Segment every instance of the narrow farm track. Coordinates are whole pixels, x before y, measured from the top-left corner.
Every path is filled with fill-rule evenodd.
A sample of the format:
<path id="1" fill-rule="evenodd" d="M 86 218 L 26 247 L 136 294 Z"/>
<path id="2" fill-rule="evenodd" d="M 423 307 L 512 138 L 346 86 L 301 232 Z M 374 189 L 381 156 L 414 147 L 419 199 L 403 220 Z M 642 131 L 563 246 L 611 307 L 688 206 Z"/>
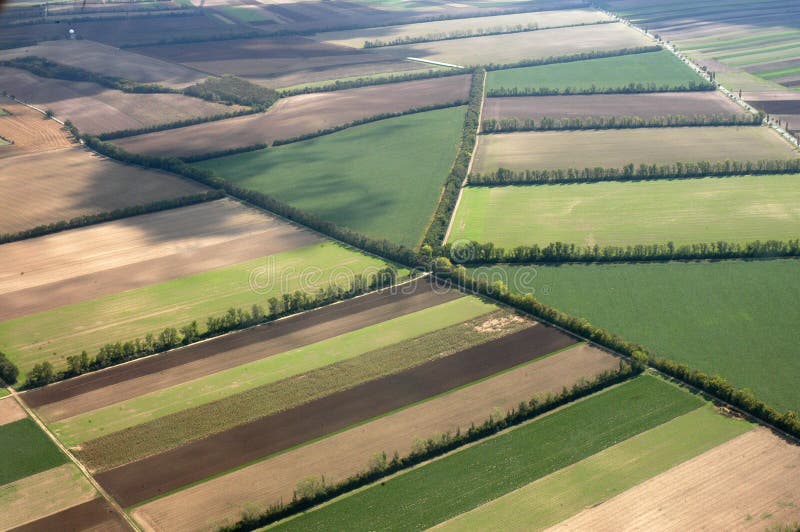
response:
<path id="1" fill-rule="evenodd" d="M 575 339 L 547 326 L 537 324 L 524 330 L 399 373 L 371 381 L 355 387 L 261 419 L 167 452 L 125 465 L 97 475 L 98 481 L 127 507 L 292 447 L 489 376 L 576 343 Z"/>

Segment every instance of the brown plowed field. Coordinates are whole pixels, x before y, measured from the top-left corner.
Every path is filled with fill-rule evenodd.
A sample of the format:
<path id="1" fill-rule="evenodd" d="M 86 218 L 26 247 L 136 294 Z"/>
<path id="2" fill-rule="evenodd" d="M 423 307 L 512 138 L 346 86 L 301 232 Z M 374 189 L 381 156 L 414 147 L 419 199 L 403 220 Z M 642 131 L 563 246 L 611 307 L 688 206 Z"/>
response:
<path id="1" fill-rule="evenodd" d="M 555 118 L 572 117 L 605 117 L 620 116 L 645 118 L 675 115 L 688 116 L 722 114 L 745 114 L 744 110 L 719 92 L 706 92 L 635 94 L 589 95 L 487 98 L 484 108 L 484 117 L 498 119 L 504 118 L 539 119 L 543 117 Z"/>
<path id="2" fill-rule="evenodd" d="M 69 380 L 23 394 L 26 403 L 35 408 L 41 408 L 40 412 L 50 420 L 62 419 L 229 368 L 316 342 L 404 315 L 455 299 L 463 295 L 455 291 L 445 294 L 436 294 L 426 280 L 419 280 L 415 290 L 409 289 L 409 293 L 394 293 L 390 290 L 371 294 L 325 307 L 244 331 L 227 335 L 160 355 Z"/>
<path id="3" fill-rule="evenodd" d="M 36 76 L 24 70 L 0 67 L 0 88 L 14 95 L 20 100 L 43 109 L 51 109 L 60 120 L 70 120 L 83 133 L 96 134 L 127 129 L 133 129 L 178 121 L 196 117 L 204 117 L 228 113 L 240 108 L 239 106 L 227 106 L 177 94 L 134 94 L 108 89 L 89 82 L 73 82 Z"/>
<path id="4" fill-rule="evenodd" d="M 97 475 L 96 480 L 126 507 L 302 443 L 497 373 L 575 343 L 574 339 L 552 328 L 537 324 L 522 331 L 389 376 L 374 380 L 355 387 L 255 421 L 172 450 Z"/>
<path id="5" fill-rule="evenodd" d="M 800 447 L 787 443 L 763 428 L 752 431 L 711 450 L 631 489 L 602 504 L 584 511 L 558 525 L 550 530 L 582 530 L 605 531 L 640 530 L 681 531 L 694 529 L 715 530 L 766 530 L 775 525 L 797 523 L 800 516 Z"/>
<path id="6" fill-rule="evenodd" d="M 17 401 L 10 396 L 0 399 L 0 426 L 12 423 L 27 417 L 27 415 Z"/>
<path id="7" fill-rule="evenodd" d="M 390 86 L 381 85 L 324 93 L 307 94 L 281 99 L 265 113 L 194 125 L 182 128 L 120 139 L 114 142 L 128 151 L 150 155 L 182 157 L 262 143 L 267 143 L 309 133 L 384 113 L 402 112 L 412 108 L 446 103 L 468 98 L 470 76 L 455 76 L 443 78 L 397 83 Z"/>
<path id="8" fill-rule="evenodd" d="M 42 532 L 55 530 L 64 531 L 76 531 L 121 532 L 130 530 L 130 526 L 111 507 L 104 499 L 99 498 L 70 508 L 43 518 L 12 529 L 12 532 Z"/>
<path id="9" fill-rule="evenodd" d="M 192 183 L 167 173 L 121 164 L 77 147 L 39 152 L 4 159 L 0 172 L 0 233 L 14 232 L 78 216 L 109 211 L 124 207 L 145 204 L 160 200 L 200 193 L 208 189 L 200 185 Z"/>
<path id="10" fill-rule="evenodd" d="M 290 501 L 298 481 L 314 476 L 324 476 L 327 483 L 335 483 L 366 468 L 368 459 L 377 453 L 384 452 L 391 457 L 396 450 L 403 457 L 411 451 L 414 441 L 469 427 L 471 423 L 480 424 L 497 411 L 503 412 L 538 394 L 561 391 L 562 386 L 568 387 L 581 378 L 591 378 L 603 371 L 615 369 L 620 361 L 616 358 L 584 344 L 463 389 L 393 414 L 177 493 L 137 508 L 132 514 L 148 530 L 184 530 L 215 529 L 226 521 L 235 521 L 247 508 L 266 508 L 281 501 Z"/>
<path id="11" fill-rule="evenodd" d="M 16 103 L 9 99 L 0 97 L 0 108 L 4 109 L 10 114 L 0 116 L 0 136 L 14 144 L 6 146 L 0 146 L 0 159 L 30 153 L 69 147 L 73 142 L 58 122 L 46 119 L 43 114 L 24 105 Z M 4 85 L 4 79 L 0 85 Z"/>
<path id="12" fill-rule="evenodd" d="M 0 249 L 0 321 L 25 315 L 222 267 L 320 242 L 320 237 L 233 201 L 225 199 L 121 220 L 3 245 Z"/>

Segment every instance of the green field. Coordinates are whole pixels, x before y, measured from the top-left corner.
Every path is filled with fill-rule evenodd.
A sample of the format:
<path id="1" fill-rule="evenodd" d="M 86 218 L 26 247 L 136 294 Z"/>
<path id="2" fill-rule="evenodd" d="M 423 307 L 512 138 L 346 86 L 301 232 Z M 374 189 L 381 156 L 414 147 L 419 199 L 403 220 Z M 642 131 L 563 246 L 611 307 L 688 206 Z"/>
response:
<path id="1" fill-rule="evenodd" d="M 667 51 L 659 51 L 646 53 L 581 61 L 495 71 L 488 72 L 486 84 L 487 91 L 503 88 L 534 89 L 544 88 L 553 89 L 564 89 L 569 88 L 588 89 L 594 86 L 601 89 L 621 87 L 632 83 L 655 84 L 659 86 L 675 86 L 702 82 L 701 78 L 671 53 Z"/>
<path id="2" fill-rule="evenodd" d="M 68 459 L 39 428 L 33 420 L 27 418 L 12 423 L 0 426 L 0 486 L 49 469 L 67 463 Z"/>
<path id="3" fill-rule="evenodd" d="M 460 516 L 444 524 L 440 529 L 450 531 L 491 530 L 541 530 L 557 524 L 587 508 L 595 506 L 669 469 L 752 429 L 752 424 L 720 415 L 709 405 L 679 417 L 629 439 Z"/>
<path id="4" fill-rule="evenodd" d="M 177 412 L 229 397 L 273 382 L 356 357 L 362 354 L 453 325 L 493 311 L 498 308 L 473 297 L 465 297 L 326 340 L 191 381 L 137 397 L 55 423 L 51 427 L 62 442 L 70 446 Z"/>
<path id="5" fill-rule="evenodd" d="M 637 342 L 662 355 L 708 373 L 720 374 L 738 387 L 751 389 L 757 396 L 778 408 L 800 411 L 800 397 L 797 392 L 797 383 L 800 378 L 800 345 L 797 340 L 797 325 L 800 321 L 800 287 L 797 282 L 800 277 L 800 260 L 770 260 L 766 261 L 740 261 L 640 264 L 494 267 L 479 272 L 505 282 L 513 289 L 525 293 L 534 293 L 541 301 Z"/>
<path id="6" fill-rule="evenodd" d="M 9 393 L 7 389 L 5 388 L 0 388 L 0 398 L 6 397 Z"/>
<path id="7" fill-rule="evenodd" d="M 499 311 L 382 348 L 373 350 L 356 357 L 300 374 L 217 401 L 179 412 L 83 443 L 77 455 L 95 469 L 105 469 L 166 450 L 249 421 L 285 410 L 383 376 L 389 375 L 512 333 L 530 326 L 531 322 L 512 321 L 502 328 L 480 331 L 475 328 L 488 320 L 508 317 L 507 311 Z"/>
<path id="8" fill-rule="evenodd" d="M 222 269 L 189 276 L 4 322 L 0 326 L 0 349 L 20 367 L 21 377 L 36 363 L 49 359 L 56 367 L 64 367 L 66 357 L 86 350 L 92 357 L 104 343 L 142 338 L 149 333 L 158 333 L 166 327 L 181 327 L 196 319 L 201 330 L 205 330 L 206 317 L 223 315 L 231 307 L 247 308 L 256 303 L 267 308 L 270 297 L 292 292 L 305 283 L 312 292 L 327 284 L 326 277 L 334 271 L 343 282 L 347 271 L 361 272 L 383 266 L 381 261 L 328 242 L 293 250 Z M 258 293 L 250 287 L 250 275 L 264 267 L 273 284 Z M 320 271 L 320 280 L 309 286 L 309 281 Z"/>
<path id="9" fill-rule="evenodd" d="M 411 246 L 419 242 L 434 212 L 446 177 L 454 160 L 464 119 L 464 107 L 457 107 L 415 114 L 379 121 L 298 143 L 206 161 L 197 165 L 216 172 L 240 186 L 268 194 L 332 222 L 372 236 Z"/>
<path id="10" fill-rule="evenodd" d="M 213 8 L 227 16 L 242 22 L 261 22 L 274 20 L 259 8 L 254 8 L 235 6 L 231 6 L 220 5 Z"/>
<path id="11" fill-rule="evenodd" d="M 778 175 L 633 182 L 609 182 L 585 184 L 466 188 L 454 220 L 450 240 L 466 239 L 493 243 L 501 247 L 562 242 L 588 246 L 627 245 L 673 242 L 677 244 L 724 241 L 735 242 L 794 239 L 800 237 L 800 175 Z"/>
<path id="12" fill-rule="evenodd" d="M 398 476 L 286 522 L 277 528 L 289 530 L 417 530 L 429 527 L 477 507 L 631 437 L 699 407 L 701 400 L 672 385 L 652 376 L 643 376 L 511 431 Z"/>

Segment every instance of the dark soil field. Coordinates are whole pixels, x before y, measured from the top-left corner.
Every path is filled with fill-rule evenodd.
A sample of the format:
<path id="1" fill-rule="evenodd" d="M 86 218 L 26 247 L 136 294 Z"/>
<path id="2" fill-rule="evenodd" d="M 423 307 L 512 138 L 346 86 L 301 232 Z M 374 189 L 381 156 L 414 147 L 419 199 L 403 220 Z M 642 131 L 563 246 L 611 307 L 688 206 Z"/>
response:
<path id="1" fill-rule="evenodd" d="M 574 339 L 552 328 L 539 324 L 522 331 L 386 377 L 374 380 L 358 386 L 195 442 L 97 475 L 97 481 L 126 507 L 167 492 L 349 426 L 497 373 L 575 343 Z"/>
<path id="2" fill-rule="evenodd" d="M 460 293 L 454 291 L 446 294 L 436 294 L 427 281 L 421 280 L 415 285 L 404 285 L 409 290 L 392 294 L 391 290 L 371 294 L 229 335 L 153 357 L 65 381 L 25 393 L 25 400 L 32 408 L 38 408 L 50 420 L 62 419 L 156 390 L 316 342 L 439 304 L 460 297 Z"/>
<path id="3" fill-rule="evenodd" d="M 732 101 L 718 92 L 694 92 L 690 93 L 668 93 L 554 96 L 487 98 L 484 108 L 484 117 L 497 119 L 508 118 L 531 119 L 577 117 L 635 117 L 646 118 L 662 116 L 679 115 L 686 116 L 724 114 L 745 114 L 744 110 Z"/>
<path id="4" fill-rule="evenodd" d="M 267 143 L 309 133 L 384 113 L 401 112 L 412 108 L 447 103 L 467 98 L 470 81 L 469 75 L 449 77 L 392 84 L 390 87 L 382 85 L 323 93 L 306 94 L 280 99 L 266 113 L 246 116 L 120 139 L 114 142 L 130 152 L 161 156 L 173 156 L 182 157 L 263 143 Z"/>
<path id="5" fill-rule="evenodd" d="M 101 530 L 105 532 L 121 532 L 131 530 L 123 518 L 112 509 L 105 499 L 98 498 L 15 528 L 11 529 L 12 532 L 38 532 L 52 530 L 72 531 L 87 530 Z"/>

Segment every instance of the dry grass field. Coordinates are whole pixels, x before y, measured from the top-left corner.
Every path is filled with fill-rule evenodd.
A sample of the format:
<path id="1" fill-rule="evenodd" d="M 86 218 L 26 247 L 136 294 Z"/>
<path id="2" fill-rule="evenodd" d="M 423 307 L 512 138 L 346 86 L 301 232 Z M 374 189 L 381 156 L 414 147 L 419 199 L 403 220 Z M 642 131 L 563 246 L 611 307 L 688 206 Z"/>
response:
<path id="1" fill-rule="evenodd" d="M 727 115 L 735 114 L 740 115 L 745 114 L 744 109 L 717 91 L 711 92 L 592 95 L 521 97 L 508 97 L 488 98 L 484 104 L 483 117 L 492 119 L 513 118 L 526 119 L 588 117 L 633 117 L 646 118 L 676 115 L 686 116 L 722 114 Z"/>
<path id="2" fill-rule="evenodd" d="M 203 192 L 205 188 L 166 173 L 124 165 L 91 153 L 81 148 L 73 147 L 38 153 L 33 153 L 5 159 L 0 172 L 0 233 L 13 232 L 86 214 L 104 212 L 124 207 Z"/>
<path id="3" fill-rule="evenodd" d="M 800 519 L 800 448 L 782 440 L 765 429 L 758 429 L 728 442 L 639 485 L 600 505 L 590 508 L 554 527 L 550 530 L 582 530 L 613 531 L 628 530 L 663 530 L 675 531 L 693 529 L 701 522 L 707 530 L 765 530 L 776 525 L 797 523 Z"/>
<path id="4" fill-rule="evenodd" d="M 9 396 L 0 399 L 0 426 L 18 421 L 27 417 L 27 415 L 24 410 L 20 406 L 16 400 Z"/>
<path id="5" fill-rule="evenodd" d="M 215 269 L 301 246 L 310 245 L 321 241 L 320 237 L 230 200 L 212 202 L 130 218 L 4 245 L 0 249 L 0 320 L 5 320 L 201 272 Z"/>
<path id="6" fill-rule="evenodd" d="M 145 153 L 150 155 L 182 157 L 261 143 L 267 143 L 312 132 L 383 113 L 401 112 L 411 108 L 446 103 L 467 98 L 470 81 L 469 76 L 454 76 L 442 78 L 407 82 L 394 84 L 389 87 L 382 85 L 323 93 L 306 94 L 280 99 L 265 113 L 194 125 L 178 129 L 119 139 L 114 143 L 133 153 Z"/>
<path id="7" fill-rule="evenodd" d="M 24 70 L 0 67 L 0 88 L 14 95 L 20 100 L 43 109 L 50 109 L 58 119 L 71 121 L 83 133 L 95 134 L 150 126 L 192 118 L 224 114 L 240 108 L 239 106 L 227 106 L 177 94 L 133 94 L 109 89 L 89 82 L 72 82 L 58 79 L 42 78 Z"/>
<path id="8" fill-rule="evenodd" d="M 502 412 L 537 394 L 560 391 L 562 386 L 569 386 L 581 378 L 589 378 L 603 371 L 616 368 L 619 359 L 587 346 L 581 345 L 449 394 L 428 401 L 311 444 L 144 505 L 134 511 L 134 516 L 147 530 L 206 529 L 237 519 L 244 510 L 253 507 L 265 507 L 280 500 L 289 501 L 298 482 L 309 477 L 324 475 L 327 482 L 335 482 L 366 468 L 371 457 L 384 450 L 390 457 L 395 450 L 403 456 L 411 451 L 415 441 L 480 423 L 496 412 Z"/>
<path id="9" fill-rule="evenodd" d="M 14 143 L 0 149 L 0 159 L 35 152 L 39 152 L 69 147 L 74 144 L 60 124 L 52 120 L 47 120 L 42 113 L 6 98 L 0 97 L 0 107 L 8 112 L 0 116 L 0 137 Z"/>
<path id="10" fill-rule="evenodd" d="M 515 170 L 538 169 L 558 169 L 596 167 L 609 167 L 620 168 L 630 163 L 663 164 L 678 162 L 777 159 L 794 159 L 800 154 L 773 131 L 765 127 L 712 127 L 550 132 L 532 132 L 486 135 L 479 138 L 474 167 L 474 172 L 483 173 L 494 171 L 500 167 Z"/>

